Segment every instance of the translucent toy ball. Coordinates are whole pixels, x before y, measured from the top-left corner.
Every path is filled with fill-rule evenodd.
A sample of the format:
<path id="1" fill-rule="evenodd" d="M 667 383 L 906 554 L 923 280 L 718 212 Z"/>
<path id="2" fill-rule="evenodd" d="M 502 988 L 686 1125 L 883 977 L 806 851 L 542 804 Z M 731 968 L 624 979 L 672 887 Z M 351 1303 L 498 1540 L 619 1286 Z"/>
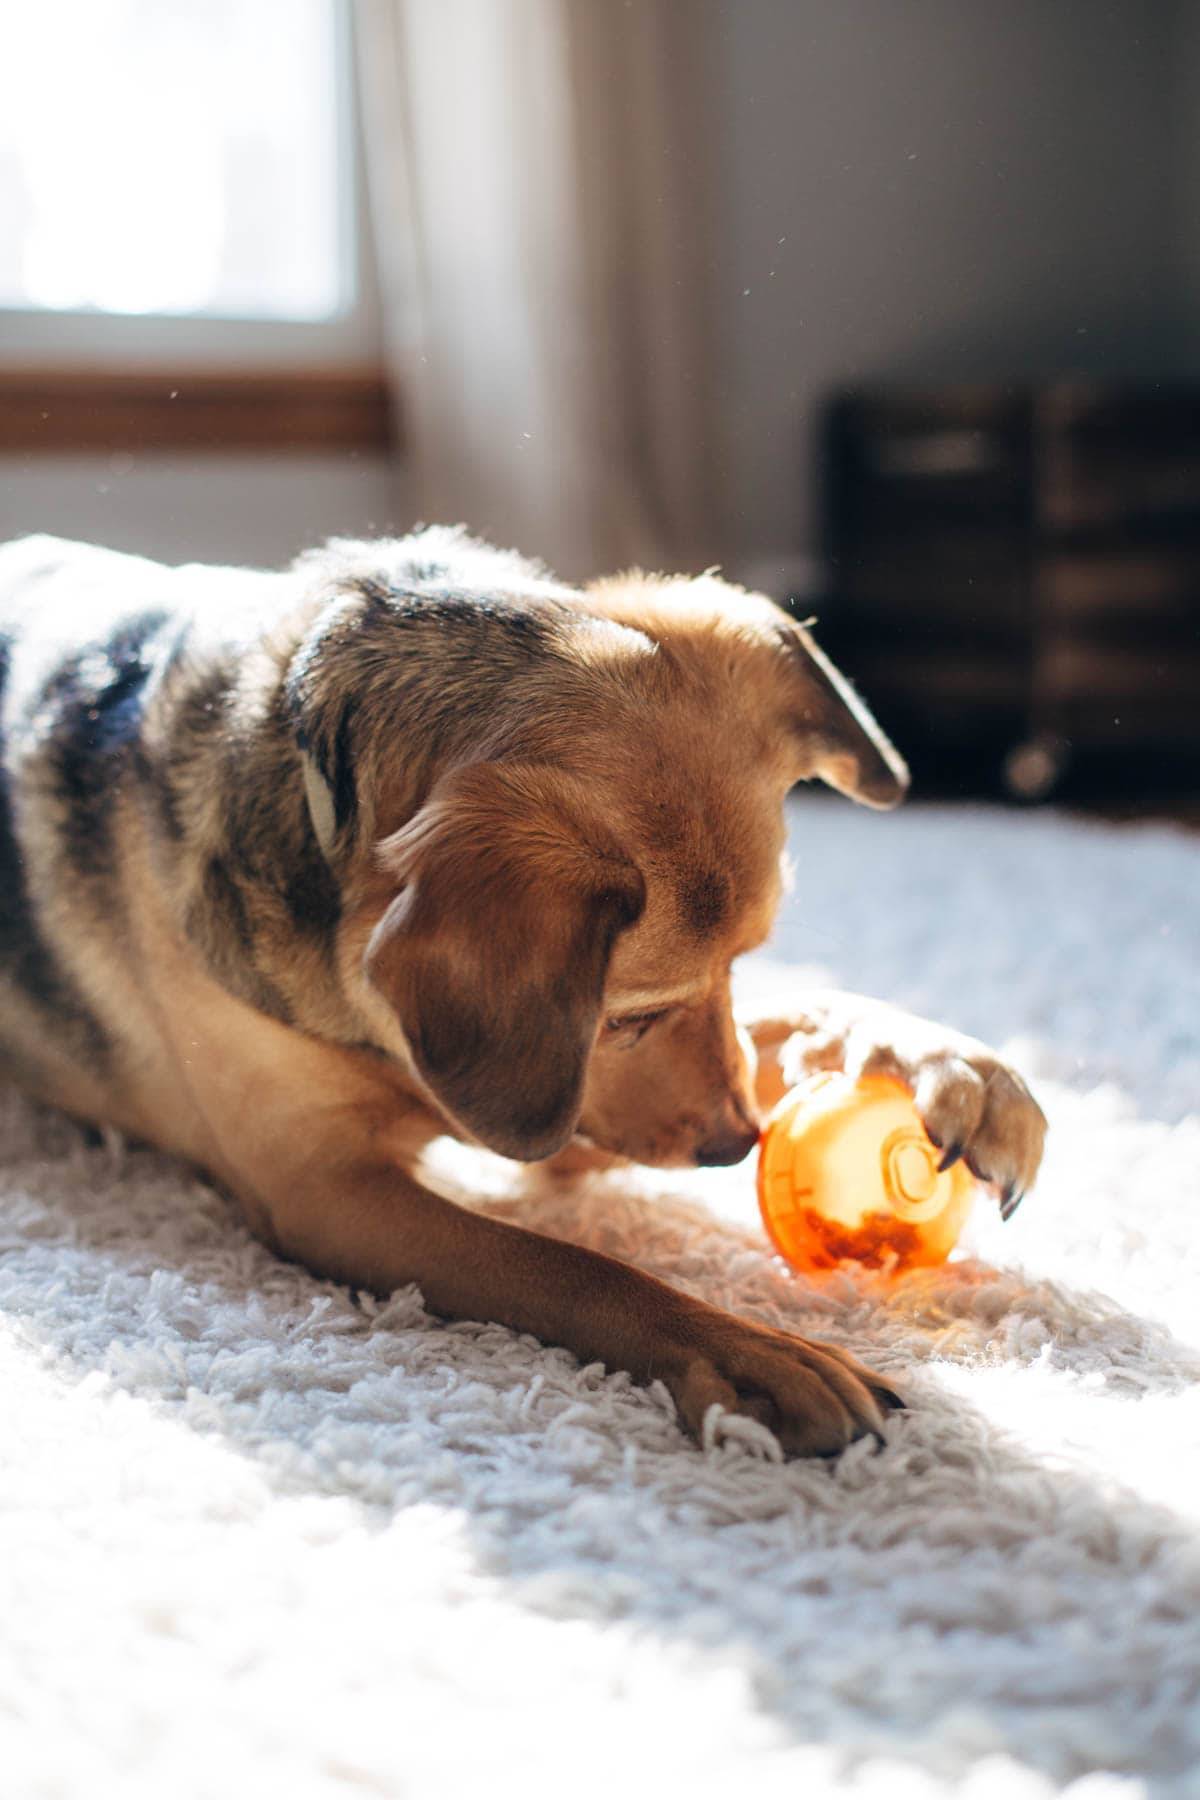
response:
<path id="1" fill-rule="evenodd" d="M 944 1263 L 958 1239 L 972 1205 L 978 1185 L 961 1162 L 939 1173 L 940 1154 L 924 1131 L 909 1091 L 891 1078 L 823 1073 L 808 1077 L 784 1096 L 769 1117 L 760 1147 L 757 1195 L 767 1232 L 780 1254 L 797 1269 L 827 1268 L 846 1258 L 874 1268 L 887 1264 L 903 1269 Z"/>

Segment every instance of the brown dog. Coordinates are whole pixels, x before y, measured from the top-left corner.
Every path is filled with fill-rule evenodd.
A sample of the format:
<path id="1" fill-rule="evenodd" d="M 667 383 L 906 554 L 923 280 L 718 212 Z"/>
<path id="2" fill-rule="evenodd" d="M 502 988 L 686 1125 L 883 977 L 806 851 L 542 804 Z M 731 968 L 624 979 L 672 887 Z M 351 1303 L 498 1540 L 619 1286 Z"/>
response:
<path id="1" fill-rule="evenodd" d="M 191 1158 L 236 1195 L 250 1224 L 272 1247 L 325 1275 L 383 1292 L 413 1281 L 439 1314 L 497 1320 L 644 1379 L 661 1377 L 693 1432 L 715 1402 L 769 1422 L 789 1450 L 827 1453 L 880 1424 L 895 1395 L 849 1355 L 731 1317 L 612 1259 L 453 1205 L 418 1180 L 422 1149 L 447 1132 L 524 1162 L 621 1157 L 663 1166 L 736 1162 L 755 1144 L 760 1104 L 805 1065 L 892 1069 L 913 1087 L 930 1134 L 999 1187 L 1009 1208 L 1037 1173 L 1045 1122 L 1019 1078 L 979 1044 L 849 996 L 817 995 L 803 1017 L 734 1027 L 729 990 L 730 961 L 765 939 L 779 898 L 784 796 L 795 781 L 816 776 L 869 805 L 892 806 L 908 784 L 902 762 L 809 636 L 770 603 L 713 580 L 618 578 L 581 593 L 453 531 L 430 530 L 403 541 L 333 545 L 280 575 L 160 565 L 51 539 L 27 539 L 0 552 L 5 804 L 0 811 L 0 1055 L 18 1081 L 80 1117 L 111 1124 Z"/>

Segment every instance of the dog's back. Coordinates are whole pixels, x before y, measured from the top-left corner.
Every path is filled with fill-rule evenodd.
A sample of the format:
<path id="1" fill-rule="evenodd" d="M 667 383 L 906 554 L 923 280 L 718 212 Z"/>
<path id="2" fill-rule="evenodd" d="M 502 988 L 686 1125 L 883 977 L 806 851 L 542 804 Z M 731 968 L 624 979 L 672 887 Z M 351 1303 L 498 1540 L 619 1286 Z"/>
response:
<path id="1" fill-rule="evenodd" d="M 113 1117 L 118 1065 L 129 1052 L 146 1052 L 145 1033 L 139 1033 L 126 893 L 129 851 L 145 825 L 146 799 L 163 796 L 145 731 L 153 706 L 168 687 L 178 696 L 203 684 L 221 664 L 220 645 L 236 641 L 239 619 L 275 601 L 279 578 L 208 569 L 169 569 L 139 558 L 49 537 L 32 537 L 0 548 L 0 1062 L 27 1087 L 90 1117 Z"/>

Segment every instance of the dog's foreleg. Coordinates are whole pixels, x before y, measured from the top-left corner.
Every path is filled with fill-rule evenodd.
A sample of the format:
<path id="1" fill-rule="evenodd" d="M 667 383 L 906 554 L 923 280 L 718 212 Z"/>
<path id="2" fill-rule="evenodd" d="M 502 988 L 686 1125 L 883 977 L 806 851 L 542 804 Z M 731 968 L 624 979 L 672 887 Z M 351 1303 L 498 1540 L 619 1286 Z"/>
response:
<path id="1" fill-rule="evenodd" d="M 664 1381 L 686 1426 L 699 1437 L 714 1403 L 769 1424 L 787 1451 L 824 1455 L 881 1426 L 885 1412 L 900 1402 L 880 1377 L 838 1348 L 820 1345 L 733 1317 L 611 1257 L 481 1214 L 434 1195 L 396 1166 L 366 1158 L 290 1177 L 264 1198 L 276 1249 L 323 1275 L 383 1294 L 415 1282 L 430 1310 L 447 1318 L 489 1320 L 572 1350 L 581 1360 L 628 1372 L 639 1382 Z"/>

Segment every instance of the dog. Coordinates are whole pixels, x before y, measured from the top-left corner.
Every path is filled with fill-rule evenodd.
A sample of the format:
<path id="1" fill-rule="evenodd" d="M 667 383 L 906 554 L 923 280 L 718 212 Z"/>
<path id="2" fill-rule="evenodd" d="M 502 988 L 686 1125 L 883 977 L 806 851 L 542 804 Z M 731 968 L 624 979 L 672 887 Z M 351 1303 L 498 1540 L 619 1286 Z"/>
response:
<path id="1" fill-rule="evenodd" d="M 909 785 L 904 762 L 806 629 L 769 601 L 716 578 L 614 577 L 580 591 L 453 528 L 375 543 L 336 541 L 281 573 L 158 564 L 47 537 L 0 549 L 3 805 L 0 809 L 0 1067 L 41 1100 L 186 1157 L 235 1196 L 250 1228 L 278 1254 L 363 1291 L 416 1283 L 434 1314 L 496 1321 L 668 1389 L 693 1435 L 715 1404 L 767 1423 L 788 1454 L 835 1454 L 903 1403 L 887 1381 L 847 1353 L 729 1315 L 616 1260 L 451 1202 L 420 1179 L 423 1152 L 446 1133 L 562 1178 L 622 1158 L 658 1167 L 733 1164 L 756 1145 L 763 1106 L 808 1067 L 890 1072 L 908 1084 L 946 1166 L 962 1155 L 1010 1211 L 1037 1174 L 1046 1122 L 1020 1076 L 979 1043 L 862 998 L 815 993 L 797 1016 L 734 1021 L 730 962 L 765 941 L 780 897 L 785 795 L 797 780 L 820 779 L 867 806 L 893 807 Z"/>

